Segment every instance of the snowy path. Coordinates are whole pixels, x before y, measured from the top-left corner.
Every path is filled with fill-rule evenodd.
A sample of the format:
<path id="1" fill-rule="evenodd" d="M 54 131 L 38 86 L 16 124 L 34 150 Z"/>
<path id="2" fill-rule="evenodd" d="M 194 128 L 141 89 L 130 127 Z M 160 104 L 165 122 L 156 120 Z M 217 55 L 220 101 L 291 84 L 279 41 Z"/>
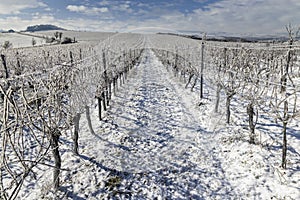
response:
<path id="1" fill-rule="evenodd" d="M 214 155 L 213 141 L 197 122 L 197 112 L 183 94 L 184 89 L 172 84 L 172 75 L 158 60 L 152 51 L 146 50 L 140 64 L 131 72 L 129 81 L 120 90 L 113 100 L 104 122 L 96 128 L 97 136 L 91 136 L 82 140 L 83 146 L 90 146 L 90 150 L 85 148 L 83 154 L 85 159 L 92 157 L 92 162 L 99 168 L 108 172 L 107 177 L 104 177 L 105 189 L 94 191 L 93 196 L 106 197 L 123 197 L 137 199 L 179 199 L 200 199 L 229 197 L 233 194 L 232 189 L 226 180 L 222 171 L 220 162 Z"/>

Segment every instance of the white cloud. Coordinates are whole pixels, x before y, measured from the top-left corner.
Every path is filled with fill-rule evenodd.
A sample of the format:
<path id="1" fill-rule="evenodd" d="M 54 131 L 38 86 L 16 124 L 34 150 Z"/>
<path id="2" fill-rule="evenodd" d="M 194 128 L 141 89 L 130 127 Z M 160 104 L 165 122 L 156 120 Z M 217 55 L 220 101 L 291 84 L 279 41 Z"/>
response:
<path id="1" fill-rule="evenodd" d="M 41 7 L 48 7 L 48 5 L 42 2 L 38 2 L 38 6 Z"/>
<path id="2" fill-rule="evenodd" d="M 147 20 L 134 22 L 129 20 L 128 27 L 149 26 L 165 27 L 167 28 L 179 30 L 194 30 L 210 32 L 225 32 L 243 34 L 270 34 L 285 33 L 285 25 L 290 22 L 295 26 L 300 26 L 300 1 L 298 0 L 242 0 L 224 0 L 211 4 L 204 8 L 195 9 L 195 10 L 189 13 L 185 14 L 179 11 L 169 11 L 156 9 L 147 13 L 149 15 Z"/>
<path id="3" fill-rule="evenodd" d="M 99 7 L 101 8 L 95 7 L 87 7 L 82 5 L 78 6 L 76 5 L 69 5 L 65 8 L 68 10 L 72 12 L 76 12 L 85 14 L 89 15 L 93 15 L 97 14 L 104 13 L 108 12 L 110 10 L 106 7 Z"/>
<path id="4" fill-rule="evenodd" d="M 0 3 L 0 14 L 4 15 L 13 14 L 20 14 L 22 10 L 30 8 L 47 7 L 48 7 L 46 4 L 38 0 L 1 0 Z"/>
<path id="5" fill-rule="evenodd" d="M 107 6 L 111 4 L 111 2 L 107 0 L 104 0 L 98 3 L 100 6 Z"/>
<path id="6" fill-rule="evenodd" d="M 111 4 L 112 10 L 125 12 L 128 13 L 132 13 L 135 11 L 131 8 L 130 3 L 132 2 L 128 1 L 125 1 L 125 2 L 113 5 L 112 6 Z"/>
<path id="7" fill-rule="evenodd" d="M 71 19 L 66 19 L 56 20 L 56 24 L 55 25 L 71 30 L 91 31 L 113 32 L 120 29 L 124 24 L 124 23 L 120 21 L 108 20 L 98 20 L 82 18 L 75 18 L 77 19 L 69 18 Z"/>
<path id="8" fill-rule="evenodd" d="M 19 17 L 16 16 L 12 17 L 0 18 L 1 29 L 7 30 L 11 29 L 18 30 L 26 30 L 27 27 L 32 25 L 41 24 L 52 24 L 56 25 L 57 24 L 57 20 L 51 15 L 42 15 L 38 13 L 35 13 L 32 17 L 31 19 L 23 19 Z"/>
<path id="9" fill-rule="evenodd" d="M 43 10 L 47 11 L 51 11 L 53 10 L 49 7 L 48 7 Z"/>
<path id="10" fill-rule="evenodd" d="M 103 0 L 101 1 L 97 4 L 101 6 L 105 6 L 107 7 L 112 9 L 110 10 L 119 11 L 125 12 L 129 13 L 132 13 L 134 11 L 131 7 L 132 4 L 138 4 L 136 5 L 140 4 L 140 3 L 128 1 L 113 1 Z"/>
<path id="11" fill-rule="evenodd" d="M 91 9 L 93 13 L 94 12 L 99 13 L 99 12 L 102 13 L 108 12 L 110 10 L 106 7 L 98 8 L 95 7 Z"/>
<path id="12" fill-rule="evenodd" d="M 69 11 L 76 12 L 85 12 L 87 9 L 87 7 L 81 5 L 81 6 L 72 5 L 68 5 L 67 8 Z"/>
<path id="13" fill-rule="evenodd" d="M 129 13 L 133 13 L 134 11 L 131 7 L 130 9 L 130 5 L 126 4 L 119 4 L 121 5 L 113 6 L 113 10 L 126 12 Z"/>
<path id="14" fill-rule="evenodd" d="M 284 25 L 290 22 L 294 24 L 299 25 L 297 20 L 300 19 L 300 5 L 298 0 L 250 0 L 238 1 L 224 0 L 207 6 L 205 9 L 197 9 L 192 13 L 188 15 L 192 20 L 190 26 L 192 29 L 192 22 L 199 30 L 210 31 L 222 31 L 238 33 L 260 33 L 271 34 L 275 32 L 280 32 L 284 31 Z"/>

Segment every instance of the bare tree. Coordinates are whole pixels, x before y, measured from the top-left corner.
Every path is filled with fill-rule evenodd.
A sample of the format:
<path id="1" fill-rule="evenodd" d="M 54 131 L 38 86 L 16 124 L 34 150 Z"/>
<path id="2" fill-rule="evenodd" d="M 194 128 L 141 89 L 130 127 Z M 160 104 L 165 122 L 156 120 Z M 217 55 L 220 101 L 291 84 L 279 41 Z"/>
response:
<path id="1" fill-rule="evenodd" d="M 55 39 L 58 39 L 59 37 L 59 32 L 57 30 L 54 34 Z"/>
<path id="2" fill-rule="evenodd" d="M 4 49 L 8 49 L 12 47 L 13 46 L 11 42 L 9 41 L 5 41 L 2 46 Z"/>
<path id="3" fill-rule="evenodd" d="M 62 37 L 63 33 L 61 32 L 59 32 L 59 40 L 62 41 Z"/>
<path id="4" fill-rule="evenodd" d="M 35 46 L 37 42 L 36 41 L 33 37 L 32 39 L 32 46 Z"/>
<path id="5" fill-rule="evenodd" d="M 255 127 L 257 123 L 260 105 L 264 105 L 264 98 L 268 89 L 268 81 L 269 73 L 271 72 L 267 65 L 266 67 L 264 61 L 268 59 L 264 55 L 266 55 L 263 50 L 257 50 L 245 51 L 245 56 L 243 60 L 243 75 L 242 79 L 244 80 L 244 84 L 242 92 L 243 97 L 247 102 L 247 107 L 246 109 L 248 117 L 248 121 L 250 133 L 249 141 L 251 144 L 255 144 Z M 253 117 L 256 116 L 256 119 Z"/>
<path id="6" fill-rule="evenodd" d="M 240 50 L 236 49 L 232 49 L 228 50 L 226 47 L 223 52 L 224 56 L 223 55 L 224 60 L 223 64 L 220 70 L 219 69 L 218 77 L 219 83 L 221 87 L 224 91 L 226 96 L 226 123 L 228 124 L 230 123 L 231 111 L 231 101 L 232 99 L 236 94 L 238 90 L 241 86 L 241 62 L 243 58 L 238 56 Z"/>

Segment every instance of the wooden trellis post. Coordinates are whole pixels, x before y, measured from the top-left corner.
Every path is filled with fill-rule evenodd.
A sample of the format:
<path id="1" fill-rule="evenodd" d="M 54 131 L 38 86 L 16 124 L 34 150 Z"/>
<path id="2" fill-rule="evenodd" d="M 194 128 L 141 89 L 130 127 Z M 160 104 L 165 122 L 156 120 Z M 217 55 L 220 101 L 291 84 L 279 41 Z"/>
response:
<path id="1" fill-rule="evenodd" d="M 204 63 L 204 45 L 206 38 L 206 33 L 204 33 L 202 38 L 201 51 L 201 64 L 200 68 L 201 66 L 200 71 L 200 99 L 203 99 L 203 79 Z"/>

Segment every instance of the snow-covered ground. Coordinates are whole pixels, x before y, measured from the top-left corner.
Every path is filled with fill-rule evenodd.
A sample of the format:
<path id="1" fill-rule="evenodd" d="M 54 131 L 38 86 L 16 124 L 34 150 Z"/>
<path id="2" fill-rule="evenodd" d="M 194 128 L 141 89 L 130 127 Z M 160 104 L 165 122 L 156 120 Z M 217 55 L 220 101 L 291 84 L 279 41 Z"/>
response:
<path id="1" fill-rule="evenodd" d="M 109 32 L 94 32 L 76 31 L 70 31 L 66 30 L 62 31 L 58 30 L 60 31 L 53 30 L 55 31 L 44 31 L 34 32 L 33 34 L 40 36 L 43 36 L 54 37 L 55 32 L 62 32 L 62 37 L 65 38 L 63 37 L 75 38 L 76 41 L 83 42 L 88 42 L 97 43 L 100 41 L 102 41 L 116 34 L 117 33 Z"/>
<path id="2" fill-rule="evenodd" d="M 261 120 L 257 128 L 258 137 L 262 145 L 252 145 L 247 142 L 248 131 L 245 127 L 247 122 L 238 113 L 245 109 L 237 101 L 233 101 L 234 114 L 231 126 L 225 124 L 223 111 L 217 114 L 213 112 L 214 103 L 212 95 L 199 105 L 199 94 L 184 88 L 184 83 L 177 78 L 172 76 L 172 72 L 162 65 L 152 51 L 145 50 L 141 63 L 130 72 L 128 81 L 118 91 L 113 97 L 110 107 L 103 121 L 98 122 L 97 107 L 93 107 L 92 115 L 93 125 L 96 135 L 90 134 L 85 117 L 81 117 L 80 136 L 80 157 L 71 154 L 71 133 L 61 136 L 62 168 L 61 192 L 54 194 L 63 199 L 211 199 L 300 199 L 300 129 L 298 121 L 293 122 L 289 131 L 288 169 L 284 170 L 280 168 L 281 153 L 280 148 L 280 127 L 272 123 L 271 119 L 266 117 Z M 40 199 L 55 196 L 47 191 L 51 189 L 52 173 L 49 169 L 34 185 L 32 180 L 27 180 L 20 195 L 21 199 Z"/>
<path id="3" fill-rule="evenodd" d="M 54 33 L 57 32 L 57 31 L 40 31 L 36 32 L 25 32 L 24 34 L 14 33 L 0 33 L 0 47 L 5 43 L 3 42 L 8 41 L 13 44 L 12 45 L 13 48 L 15 48 L 32 47 L 32 41 L 33 37 L 36 42 L 35 46 L 50 45 L 48 44 L 47 44 L 45 39 L 41 38 L 42 37 L 54 37 Z M 63 33 L 62 38 L 67 37 L 71 38 L 71 39 L 75 38 L 78 42 L 97 44 L 102 41 L 117 34 L 118 33 L 106 32 L 92 32 L 72 31 L 58 31 Z"/>
<path id="4" fill-rule="evenodd" d="M 31 36 L 23 35 L 16 33 L 0 33 L 0 43 L 1 47 L 3 45 L 5 41 L 10 41 L 8 42 L 12 43 L 12 47 L 15 48 L 28 47 L 32 47 L 32 39 L 34 38 L 36 42 L 36 45 L 41 45 L 45 44 L 45 40 L 40 38 L 36 38 Z"/>

